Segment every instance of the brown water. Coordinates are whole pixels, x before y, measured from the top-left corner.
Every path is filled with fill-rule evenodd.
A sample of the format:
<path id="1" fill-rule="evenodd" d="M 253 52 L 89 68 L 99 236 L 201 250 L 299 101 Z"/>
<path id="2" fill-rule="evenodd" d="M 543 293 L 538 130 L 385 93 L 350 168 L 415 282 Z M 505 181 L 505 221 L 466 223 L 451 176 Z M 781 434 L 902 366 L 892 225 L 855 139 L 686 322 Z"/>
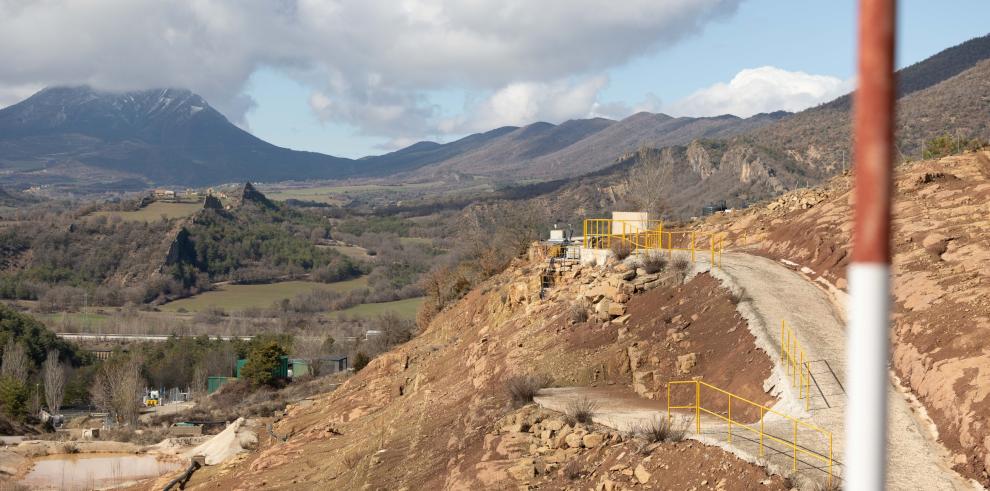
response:
<path id="1" fill-rule="evenodd" d="M 34 466 L 21 482 L 32 489 L 73 491 L 109 488 L 148 478 L 156 477 L 180 468 L 181 464 L 174 462 L 159 461 L 155 456 L 149 455 L 117 454 L 86 454 L 82 455 L 62 455 L 43 457 L 35 459 Z"/>

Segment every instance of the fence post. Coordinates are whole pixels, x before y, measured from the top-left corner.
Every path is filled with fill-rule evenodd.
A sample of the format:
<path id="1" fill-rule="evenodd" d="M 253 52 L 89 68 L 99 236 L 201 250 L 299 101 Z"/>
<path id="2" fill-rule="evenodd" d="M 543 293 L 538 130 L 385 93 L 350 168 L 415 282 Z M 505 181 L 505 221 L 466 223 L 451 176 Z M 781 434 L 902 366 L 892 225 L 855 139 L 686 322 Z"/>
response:
<path id="1" fill-rule="evenodd" d="M 714 236 L 713 234 L 710 238 L 711 260 L 711 267 L 713 268 L 716 266 L 715 261 L 715 251 Z"/>
<path id="2" fill-rule="evenodd" d="M 728 443 L 731 444 L 732 442 L 732 420 L 731 405 L 732 397 L 731 393 L 728 397 Z"/>
<path id="3" fill-rule="evenodd" d="M 828 484 L 831 484 L 833 476 L 832 469 L 833 458 L 832 449 L 832 434 L 833 433 L 829 432 L 829 448 L 828 471 Z"/>
<path id="4" fill-rule="evenodd" d="M 800 386 L 799 389 L 799 396 L 806 397 L 804 379 L 805 381 L 805 375 L 804 354 L 802 349 L 800 352 L 799 381 Z"/>
<path id="5" fill-rule="evenodd" d="M 781 363 L 783 363 L 785 359 L 785 350 L 784 352 L 785 346 L 785 320 L 781 319 L 781 334 L 780 349 Z"/>
<path id="6" fill-rule="evenodd" d="M 695 405 L 696 413 L 696 433 L 700 434 L 701 423 L 700 416 L 700 382 L 695 380 L 696 384 L 696 407 Z"/>
<path id="7" fill-rule="evenodd" d="M 670 384 L 668 381 L 667 388 L 667 407 L 668 425 L 670 424 L 671 420 L 671 410 L 670 406 L 671 392 Z"/>
<path id="8" fill-rule="evenodd" d="M 793 447 L 793 470 L 796 471 L 797 469 L 797 456 L 798 448 L 797 444 L 798 432 L 798 424 L 796 418 L 793 422 L 793 439 L 792 443 Z"/>
<path id="9" fill-rule="evenodd" d="M 765 416 L 763 413 L 763 406 L 760 406 L 760 457 L 763 457 L 763 417 Z"/>
<path id="10" fill-rule="evenodd" d="M 696 239 L 696 232 L 691 231 L 691 260 L 693 264 L 695 261 Z"/>

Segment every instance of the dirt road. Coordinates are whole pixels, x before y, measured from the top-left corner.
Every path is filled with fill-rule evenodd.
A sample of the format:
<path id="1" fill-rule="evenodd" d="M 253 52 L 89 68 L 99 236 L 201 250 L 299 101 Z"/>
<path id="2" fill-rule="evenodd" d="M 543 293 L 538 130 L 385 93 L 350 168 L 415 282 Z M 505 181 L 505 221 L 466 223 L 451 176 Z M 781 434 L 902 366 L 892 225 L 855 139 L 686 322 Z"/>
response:
<path id="1" fill-rule="evenodd" d="M 776 364 L 768 384 L 781 401 L 773 408 L 833 432 L 834 472 L 841 475 L 842 450 L 844 446 L 844 422 L 845 399 L 843 380 L 846 376 L 844 323 L 840 310 L 825 291 L 782 263 L 745 253 L 726 253 L 722 259 L 722 267 L 711 272 L 726 286 L 741 293 L 740 312 L 747 320 L 760 348 L 765 349 Z M 946 450 L 934 441 L 932 427 L 928 421 L 914 412 L 906 396 L 892 384 L 889 393 L 889 445 L 888 488 L 897 490 L 968 489 L 978 488 L 948 468 Z M 600 401 L 603 408 L 595 418 L 598 422 L 624 430 L 650 415 L 641 404 L 605 401 L 601 392 L 573 388 L 542 393 L 537 402 L 551 409 L 566 407 L 567 401 L 576 397 L 587 397 Z M 785 320 L 804 349 L 814 380 L 810 410 L 806 411 L 780 366 L 780 320 Z M 752 438 L 740 437 L 738 428 L 732 448 L 746 458 L 754 459 L 757 442 Z M 724 427 L 716 422 L 704 421 L 708 430 L 699 438 L 713 443 L 723 441 L 719 436 Z M 780 463 L 785 465 L 787 452 L 787 448 L 771 450 L 771 461 L 775 455 Z M 798 468 L 816 467 L 814 459 L 803 459 Z M 655 418 L 662 416 L 661 405 L 653 401 Z M 815 435 L 802 433 L 798 439 L 809 442 Z M 708 265 L 698 261 L 697 270 L 708 270 Z M 786 421 L 772 422 L 767 424 L 786 425 Z"/>

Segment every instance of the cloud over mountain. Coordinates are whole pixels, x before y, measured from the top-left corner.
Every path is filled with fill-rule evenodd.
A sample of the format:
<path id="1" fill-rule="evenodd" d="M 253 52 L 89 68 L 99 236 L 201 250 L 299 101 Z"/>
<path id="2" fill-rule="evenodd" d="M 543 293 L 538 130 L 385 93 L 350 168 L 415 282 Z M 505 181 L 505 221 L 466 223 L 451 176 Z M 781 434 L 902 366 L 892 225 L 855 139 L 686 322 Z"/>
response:
<path id="1" fill-rule="evenodd" d="M 181 1 L 128 0 L 23 2 L 0 0 L 0 64 L 9 68 L 0 72 L 0 95 L 24 92 L 18 88 L 60 84 L 88 84 L 101 89 L 123 90 L 165 86 L 187 87 L 212 101 L 233 120 L 240 121 L 253 102 L 243 94 L 246 81 L 258 67 L 275 67 L 314 89 L 311 104 L 322 119 L 354 125 L 364 134 L 397 137 L 448 127 L 473 127 L 485 121 L 508 121 L 528 115 L 567 118 L 591 111 L 604 70 L 674 43 L 702 29 L 710 21 L 733 14 L 740 0 L 631 0 L 617 3 L 598 0 L 484 0 L 472 2 L 449 0 L 422 0 L 345 2 L 328 0 L 242 1 L 225 0 Z M 455 125 L 439 110 L 429 93 L 439 90 L 462 90 L 470 99 Z M 508 112 L 499 104 L 516 100 L 527 104 L 521 113 Z"/>
<path id="2" fill-rule="evenodd" d="M 749 117 L 755 114 L 780 110 L 795 112 L 836 98 L 852 90 L 854 85 L 851 80 L 843 80 L 830 76 L 810 74 L 798 71 L 793 72 L 770 66 L 742 70 L 727 83 L 717 83 L 709 87 L 699 90 L 663 109 L 674 115 L 693 116 L 697 117 L 731 114 L 741 117 Z"/>

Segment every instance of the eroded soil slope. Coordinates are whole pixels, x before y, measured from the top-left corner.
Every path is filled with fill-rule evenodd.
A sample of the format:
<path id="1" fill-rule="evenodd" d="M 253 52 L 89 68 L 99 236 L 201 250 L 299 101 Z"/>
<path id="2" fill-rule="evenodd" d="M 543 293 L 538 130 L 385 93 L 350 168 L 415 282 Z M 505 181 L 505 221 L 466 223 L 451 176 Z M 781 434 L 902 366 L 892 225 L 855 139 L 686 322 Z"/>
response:
<path id="1" fill-rule="evenodd" d="M 898 166 L 895 179 L 893 286 L 896 305 L 892 329 L 892 361 L 895 372 L 919 398 L 938 427 L 940 440 L 954 453 L 955 469 L 990 486 L 990 347 L 990 232 L 990 152 L 979 152 Z M 845 271 L 849 261 L 851 226 L 851 178 L 843 175 L 814 190 L 800 190 L 784 196 L 764 207 L 713 219 L 706 225 L 728 231 L 732 243 L 747 245 L 770 257 L 789 260 L 811 269 L 803 271 L 813 278 L 821 277 L 841 289 L 846 289 Z"/>
<path id="2" fill-rule="evenodd" d="M 193 487 L 243 489 L 261 486 L 300 489 L 335 487 L 345 489 L 516 489 L 525 482 L 550 488 L 607 486 L 613 490 L 635 485 L 661 489 L 684 486 L 750 489 L 756 486 L 783 487 L 779 478 L 769 478 L 763 469 L 744 462 L 720 450 L 689 441 L 650 445 L 597 425 L 577 423 L 529 405 L 513 409 L 505 389 L 508 377 L 524 374 L 545 374 L 557 385 L 601 385 L 656 399 L 666 379 L 700 377 L 762 401 L 770 401 L 761 384 L 771 369 L 769 358 L 755 347 L 744 320 L 737 316 L 732 298 L 711 277 L 699 274 L 682 286 L 680 275 L 649 275 L 626 266 L 606 269 L 568 265 L 560 269 L 555 286 L 541 300 L 539 290 L 542 261 L 535 259 L 512 266 L 439 315 L 419 337 L 376 359 L 332 394 L 290 406 L 272 430 L 286 441 L 262 438 L 260 449 L 229 465 L 205 469 L 193 476 Z M 750 365 L 748 373 L 731 368 Z"/>

